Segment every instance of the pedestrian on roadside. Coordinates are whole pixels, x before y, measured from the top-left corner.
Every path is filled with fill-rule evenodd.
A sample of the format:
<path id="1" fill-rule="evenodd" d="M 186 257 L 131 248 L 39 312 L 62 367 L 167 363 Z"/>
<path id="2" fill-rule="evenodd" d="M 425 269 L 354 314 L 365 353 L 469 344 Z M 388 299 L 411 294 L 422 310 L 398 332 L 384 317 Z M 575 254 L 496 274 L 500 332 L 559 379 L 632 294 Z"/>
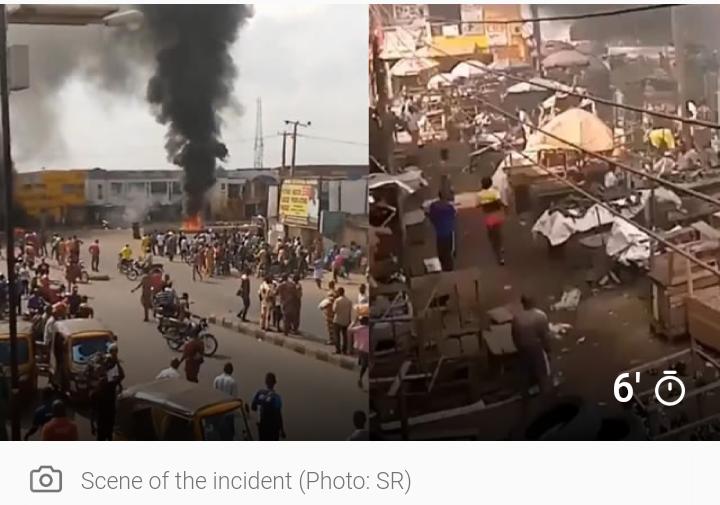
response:
<path id="1" fill-rule="evenodd" d="M 335 331 L 333 321 L 334 315 L 333 304 L 336 297 L 335 282 L 330 280 L 328 287 L 328 291 L 325 298 L 320 303 L 319 307 L 322 311 L 325 317 L 326 324 L 328 335 L 328 340 L 326 341 L 326 345 L 335 345 Z"/>
<path id="2" fill-rule="evenodd" d="M 88 249 L 91 256 L 91 269 L 94 273 L 99 271 L 100 251 L 99 241 L 97 238 L 89 247 Z"/>
<path id="3" fill-rule="evenodd" d="M 62 400 L 55 400 L 52 404 L 51 410 L 52 412 L 52 419 L 46 422 L 42 429 L 41 436 L 42 441 L 77 441 L 79 438 L 77 425 L 67 415 L 66 406 Z"/>
<path id="4" fill-rule="evenodd" d="M 313 263 L 313 278 L 318 289 L 322 289 L 322 282 L 324 275 L 324 263 L 322 258 L 318 257 Z"/>
<path id="5" fill-rule="evenodd" d="M 278 300 L 280 304 L 282 313 L 282 332 L 287 336 L 291 330 L 293 323 L 293 319 L 295 308 L 297 301 L 296 287 L 294 282 L 290 281 L 287 275 L 283 275 L 283 276 L 277 290 L 278 294 Z"/>
<path id="6" fill-rule="evenodd" d="M 347 439 L 347 441 L 365 441 L 369 440 L 369 433 L 366 427 L 367 420 L 367 416 L 364 412 L 360 410 L 356 410 L 353 414 L 353 424 L 355 429 L 351 435 Z"/>
<path id="7" fill-rule="evenodd" d="M 185 362 L 185 373 L 187 381 L 198 383 L 199 381 L 199 374 L 200 368 L 204 360 L 204 345 L 198 334 L 193 332 L 191 339 L 186 342 L 183 347 L 181 362 Z"/>
<path id="8" fill-rule="evenodd" d="M 234 398 L 238 398 L 238 392 L 236 380 L 232 376 L 234 369 L 232 363 L 228 362 L 223 366 L 223 373 L 216 377 L 213 382 L 213 388 L 222 392 Z"/>
<path id="9" fill-rule="evenodd" d="M 428 216 L 435 229 L 437 252 L 438 257 L 443 271 L 452 271 L 454 268 L 454 258 L 455 238 L 456 216 L 457 213 L 448 191 L 441 191 L 438 195 L 438 199 L 431 204 L 428 210 Z"/>
<path id="10" fill-rule="evenodd" d="M 358 382 L 357 381 L 358 387 L 362 389 L 363 385 L 363 378 L 369 366 L 369 348 L 370 342 L 369 333 L 369 318 L 364 315 L 358 319 L 357 323 L 349 330 L 353 341 L 353 346 L 358 356 L 358 363 L 360 367 Z"/>
<path id="11" fill-rule="evenodd" d="M 277 441 L 281 438 L 285 439 L 286 437 L 282 415 L 282 400 L 279 394 L 274 390 L 277 382 L 275 373 L 269 372 L 265 378 L 265 387 L 257 391 L 253 398 L 251 405 L 252 412 L 259 412 L 258 433 L 258 438 L 262 441 Z"/>
<path id="12" fill-rule="evenodd" d="M 248 321 L 247 316 L 250 306 L 250 292 L 251 288 L 250 281 L 250 269 L 245 268 L 241 277 L 240 286 L 236 294 L 240 297 L 243 304 L 243 306 L 237 316 L 241 321 L 246 322 Z"/>
<path id="13" fill-rule="evenodd" d="M 337 354 L 348 354 L 348 328 L 352 320 L 353 303 L 345 296 L 344 288 L 341 287 L 337 289 L 337 296 L 333 303 L 333 323 L 335 335 L 335 346 Z"/>
<path id="14" fill-rule="evenodd" d="M 155 378 L 155 380 L 159 380 L 180 379 L 181 375 L 179 371 L 180 361 L 178 358 L 173 358 L 170 363 L 170 367 L 161 370 Z"/>
<path id="15" fill-rule="evenodd" d="M 141 288 L 141 293 L 140 302 L 143 309 L 144 317 L 143 322 L 149 322 L 149 314 L 153 306 L 152 278 L 150 274 L 146 273 L 136 287 L 131 290 L 131 294 Z"/>
<path id="16" fill-rule="evenodd" d="M 295 334 L 299 334 L 299 330 L 301 314 L 303 292 L 301 280 L 300 276 L 296 274 L 293 278 L 293 280 L 295 287 L 296 302 L 293 306 L 292 323 L 291 328 L 291 332 Z"/>
<path id="17" fill-rule="evenodd" d="M 258 294 L 261 306 L 260 315 L 260 326 L 262 330 L 269 330 L 272 315 L 275 305 L 275 300 L 276 294 L 274 285 L 271 277 L 266 276 L 258 291 Z"/>

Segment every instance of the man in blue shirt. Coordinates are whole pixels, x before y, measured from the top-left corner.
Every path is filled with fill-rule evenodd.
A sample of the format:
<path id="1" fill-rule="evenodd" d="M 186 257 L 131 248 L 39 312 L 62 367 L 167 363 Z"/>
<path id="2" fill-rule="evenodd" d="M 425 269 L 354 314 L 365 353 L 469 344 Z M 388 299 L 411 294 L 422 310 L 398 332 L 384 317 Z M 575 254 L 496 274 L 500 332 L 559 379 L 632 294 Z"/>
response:
<path id="1" fill-rule="evenodd" d="M 260 441 L 278 441 L 281 437 L 286 439 L 282 416 L 282 401 L 280 395 L 274 391 L 276 380 L 275 374 L 270 372 L 266 374 L 265 382 L 266 388 L 258 390 L 253 399 L 251 407 L 253 411 L 259 411 L 258 433 Z"/>
<path id="2" fill-rule="evenodd" d="M 432 203 L 428 211 L 428 216 L 434 227 L 436 234 L 437 252 L 443 271 L 452 271 L 454 267 L 454 248 L 456 217 L 456 210 L 450 196 L 448 191 L 441 191 L 439 194 L 439 199 Z"/>

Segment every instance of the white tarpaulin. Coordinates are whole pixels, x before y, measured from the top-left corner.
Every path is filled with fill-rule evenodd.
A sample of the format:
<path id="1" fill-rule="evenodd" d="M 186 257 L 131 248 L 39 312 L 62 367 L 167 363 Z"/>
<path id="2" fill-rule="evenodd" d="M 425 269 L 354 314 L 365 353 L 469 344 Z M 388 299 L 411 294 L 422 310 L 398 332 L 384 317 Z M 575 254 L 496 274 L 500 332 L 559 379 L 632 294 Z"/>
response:
<path id="1" fill-rule="evenodd" d="M 576 209 L 568 209 L 563 212 L 546 210 L 535 223 L 532 229 L 533 233 L 538 233 L 544 235 L 552 246 L 557 246 L 567 241 L 573 234 L 586 232 L 598 227 L 612 223 L 617 218 L 604 207 L 594 203 L 588 210 Z M 650 197 L 651 190 L 640 190 L 639 202 L 633 205 L 626 197 L 606 203 L 611 206 L 622 205 L 625 206 L 617 211 L 626 218 L 633 218 L 643 210 Z M 659 188 L 654 191 L 657 202 L 673 202 L 679 209 L 681 201 L 675 193 L 664 188 Z"/>
<path id="2" fill-rule="evenodd" d="M 646 267 L 649 263 L 650 249 L 650 237 L 645 233 L 630 223 L 618 218 L 614 218 L 611 232 L 606 245 L 606 254 L 621 263 L 626 265 L 633 264 Z"/>

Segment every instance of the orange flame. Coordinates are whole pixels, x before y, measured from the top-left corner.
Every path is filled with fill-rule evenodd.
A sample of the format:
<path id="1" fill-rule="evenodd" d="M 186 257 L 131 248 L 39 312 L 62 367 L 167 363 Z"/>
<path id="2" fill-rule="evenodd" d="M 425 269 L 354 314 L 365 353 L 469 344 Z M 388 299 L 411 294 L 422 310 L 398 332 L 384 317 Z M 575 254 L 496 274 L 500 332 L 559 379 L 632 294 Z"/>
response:
<path id="1" fill-rule="evenodd" d="M 203 222 L 201 217 L 198 213 L 197 215 L 191 216 L 184 219 L 182 226 L 182 231 L 195 232 L 203 230 Z"/>

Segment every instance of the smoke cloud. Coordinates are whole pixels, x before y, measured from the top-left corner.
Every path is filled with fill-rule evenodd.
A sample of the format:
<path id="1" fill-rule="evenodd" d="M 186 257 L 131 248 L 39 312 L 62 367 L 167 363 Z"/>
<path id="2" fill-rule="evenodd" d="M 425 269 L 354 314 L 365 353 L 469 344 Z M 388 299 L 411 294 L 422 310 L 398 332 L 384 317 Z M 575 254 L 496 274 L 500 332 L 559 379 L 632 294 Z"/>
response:
<path id="1" fill-rule="evenodd" d="M 200 213 L 203 209 L 205 194 L 214 185 L 217 160 L 224 160 L 229 152 L 221 140 L 221 111 L 232 104 L 231 95 L 237 70 L 229 52 L 240 28 L 253 14 L 252 7 L 247 5 L 144 5 L 139 7 L 145 16 L 145 27 L 155 48 L 155 69 L 147 87 L 147 99 L 152 105 L 157 120 L 168 127 L 166 146 L 168 160 L 184 169 L 185 213 L 190 216 Z"/>

